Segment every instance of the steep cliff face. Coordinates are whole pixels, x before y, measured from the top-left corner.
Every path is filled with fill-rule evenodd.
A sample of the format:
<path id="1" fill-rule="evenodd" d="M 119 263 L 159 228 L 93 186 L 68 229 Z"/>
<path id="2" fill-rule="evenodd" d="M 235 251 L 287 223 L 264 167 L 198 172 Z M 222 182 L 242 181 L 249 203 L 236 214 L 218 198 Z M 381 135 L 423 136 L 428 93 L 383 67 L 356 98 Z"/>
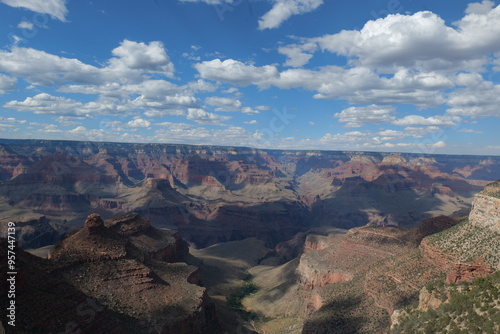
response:
<path id="1" fill-rule="evenodd" d="M 99 215 L 94 213 L 88 216 L 82 229 L 62 241 L 49 256 L 53 274 L 61 277 L 92 298 L 98 299 L 105 308 L 136 323 L 128 332 L 192 334 L 209 332 L 218 333 L 218 325 L 215 317 L 214 308 L 207 296 L 205 289 L 195 284 L 199 283 L 198 268 L 179 261 L 188 253 L 187 243 L 176 232 L 156 229 L 149 224 L 147 220 L 135 214 L 119 216 L 103 221 Z"/>
<path id="2" fill-rule="evenodd" d="M 418 300 L 419 292 L 423 286 L 446 274 L 447 268 L 431 264 L 420 251 L 419 245 L 428 235 L 446 230 L 456 225 L 459 220 L 443 216 L 426 219 L 417 228 L 403 229 L 370 225 L 346 231 L 332 228 L 317 228 L 306 232 L 302 254 L 296 259 L 273 269 L 269 269 L 264 266 L 250 270 L 257 275 L 253 281 L 261 288 L 254 296 L 247 297 L 244 304 L 253 311 L 260 312 L 270 318 L 284 318 L 291 319 L 284 323 L 302 327 L 301 333 L 373 333 L 384 332 L 390 321 L 390 316 L 399 305 Z M 260 328 L 267 329 L 267 323 L 263 323 Z M 279 249 L 288 249 L 282 244 Z M 285 327 L 280 330 L 286 332 Z"/>
<path id="3" fill-rule="evenodd" d="M 26 217 L 21 217 L 16 223 L 16 235 L 19 246 L 25 249 L 31 249 L 38 248 L 58 242 L 65 234 L 65 229 L 62 227 L 52 223 L 46 216 L 40 216 L 35 214 L 31 214 Z M 0 237 L 6 237 L 6 229 L 2 229 L 0 233 Z"/>
<path id="4" fill-rule="evenodd" d="M 382 226 L 411 227 L 425 218 L 468 208 L 474 194 L 489 180 L 500 178 L 500 159 L 493 157 L 435 156 L 429 155 L 350 152 L 259 150 L 241 147 L 191 146 L 187 145 L 106 143 L 22 140 L 0 140 L 0 219 L 16 221 L 20 214 L 34 211 L 56 223 L 66 221 L 72 228 L 79 227 L 88 212 L 96 212 L 105 217 L 134 211 L 148 217 L 155 226 L 180 230 L 189 241 L 200 247 L 223 241 L 255 237 L 264 238 L 272 246 L 314 226 L 357 227 L 370 223 Z"/>
<path id="5" fill-rule="evenodd" d="M 476 227 L 485 227 L 500 235 L 500 182 L 496 182 L 489 185 L 479 194 L 475 197 L 472 203 L 472 209 L 469 218 L 471 224 Z"/>
<path id="6" fill-rule="evenodd" d="M 4 313 L 1 320 L 8 333 L 50 333 L 73 332 L 104 334 L 106 333 L 115 334 L 123 333 L 137 328 L 133 321 L 126 316 L 118 314 L 106 308 L 102 303 L 79 290 L 71 282 L 67 282 L 58 274 L 53 272 L 53 262 L 31 255 L 20 248 L 16 248 L 16 291 L 15 295 L 16 307 L 16 326 L 14 331 L 8 326 Z M 3 309 L 7 308 L 7 295 L 9 287 L 3 282 L 0 286 L 0 293 L 2 297 L 0 304 Z M 7 239 L 1 238 L 0 243 L 0 257 L 6 260 L 8 247 Z M 2 272 L 2 281 L 6 283 L 7 261 L 1 261 L 0 268 Z"/>
<path id="7" fill-rule="evenodd" d="M 499 189 L 499 181 L 489 185 L 475 197 L 469 218 L 453 228 L 425 239 L 421 245 L 422 252 L 427 259 L 436 265 L 448 269 L 447 282 L 452 283 L 463 281 L 470 281 L 475 278 L 486 276 L 496 270 L 500 270 L 500 232 L 498 228 L 500 223 L 500 199 L 494 196 Z"/>
<path id="8" fill-rule="evenodd" d="M 442 268 L 446 277 L 434 280 L 431 288 L 423 287 L 419 294 L 419 304 L 417 309 L 411 308 L 395 311 L 392 316 L 392 333 L 402 333 L 410 329 L 415 330 L 416 326 L 423 326 L 436 333 L 444 333 L 452 329 L 461 328 L 467 331 L 498 332 L 498 327 L 493 319 L 498 315 L 498 296 L 500 261 L 500 235 L 497 224 L 500 220 L 499 199 L 500 181 L 487 185 L 484 190 L 475 197 L 469 218 L 457 225 L 440 233 L 429 236 L 422 241 L 420 249 L 425 260 L 435 268 Z M 422 313 L 430 309 L 435 311 L 431 313 Z M 480 309 L 473 305 L 481 305 Z"/>

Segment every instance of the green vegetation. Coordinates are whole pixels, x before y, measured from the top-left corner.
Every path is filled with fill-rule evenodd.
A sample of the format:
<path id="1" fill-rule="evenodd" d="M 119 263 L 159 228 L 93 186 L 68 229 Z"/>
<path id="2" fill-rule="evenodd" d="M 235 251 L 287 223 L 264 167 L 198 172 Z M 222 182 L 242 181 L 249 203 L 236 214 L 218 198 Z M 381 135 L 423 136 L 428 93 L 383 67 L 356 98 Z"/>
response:
<path id="1" fill-rule="evenodd" d="M 488 195 L 496 198 L 500 198 L 500 181 L 496 181 L 496 182 L 491 183 L 486 186 L 483 192 Z"/>
<path id="2" fill-rule="evenodd" d="M 468 262 L 480 257 L 485 259 L 486 263 L 492 267 L 500 267 L 500 243 L 498 234 L 488 228 L 476 227 L 469 224 L 467 218 L 458 224 L 444 231 L 425 237 L 429 245 L 435 247 L 448 254 L 454 254 L 459 257 L 459 261 Z"/>
<path id="3" fill-rule="evenodd" d="M 244 283 L 236 292 L 227 297 L 226 301 L 228 306 L 233 309 L 240 310 L 244 311 L 244 308 L 242 304 L 242 300 L 247 296 L 254 293 L 258 290 L 257 286 L 251 282 L 253 276 L 247 271 L 245 271 L 243 279 Z"/>
<path id="4" fill-rule="evenodd" d="M 449 296 L 447 301 L 435 310 L 431 309 L 425 312 L 417 310 L 414 308 L 407 308 L 399 319 L 399 323 L 389 332 L 393 334 L 406 333 L 455 333 L 459 334 L 472 333 L 479 333 L 494 334 L 500 332 L 500 271 L 494 274 L 484 278 L 479 278 L 470 283 L 463 283 L 451 286 L 437 285 L 430 286 L 435 293 Z"/>

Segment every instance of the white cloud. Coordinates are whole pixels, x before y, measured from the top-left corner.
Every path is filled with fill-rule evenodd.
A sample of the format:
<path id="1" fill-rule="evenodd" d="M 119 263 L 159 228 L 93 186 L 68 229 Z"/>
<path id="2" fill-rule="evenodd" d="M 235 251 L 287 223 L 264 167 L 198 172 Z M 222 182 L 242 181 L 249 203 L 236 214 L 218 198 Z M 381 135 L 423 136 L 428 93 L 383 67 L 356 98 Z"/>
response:
<path id="1" fill-rule="evenodd" d="M 97 84 L 101 85 L 105 83 L 114 84 L 122 83 L 141 82 L 147 79 L 146 74 L 158 73 L 173 78 L 174 67 L 160 42 L 140 43 L 124 40 L 121 45 L 112 51 L 115 56 L 109 60 L 105 67 L 100 68 L 86 64 L 78 60 L 57 56 L 38 50 L 30 48 L 13 47 L 10 51 L 0 50 L 0 71 L 22 77 L 30 83 L 35 85 L 50 86 L 73 82 L 77 84 Z"/>
<path id="2" fill-rule="evenodd" d="M 121 42 L 120 46 L 112 50 L 113 55 L 118 57 L 110 59 L 109 64 L 110 62 L 109 70 L 111 71 L 115 70 L 119 71 L 132 69 L 133 70 L 140 70 L 141 72 L 160 73 L 168 77 L 173 77 L 174 70 L 174 66 L 171 62 L 162 43 L 158 41 L 154 41 L 147 44 L 140 42 L 140 43 L 133 41 L 125 40 Z"/>
<path id="3" fill-rule="evenodd" d="M 40 85 L 49 86 L 66 82 L 74 82 L 87 83 L 99 81 L 99 69 L 93 66 L 85 64 L 76 59 L 72 59 L 56 56 L 45 52 L 30 48 L 25 48 L 15 47 L 8 51 L 0 50 L 0 71 L 7 72 L 17 76 L 23 77 L 26 81 L 36 85 Z"/>
<path id="4" fill-rule="evenodd" d="M 243 107 L 241 110 L 242 113 L 250 115 L 259 114 L 260 112 L 258 110 L 250 108 L 251 107 Z"/>
<path id="5" fill-rule="evenodd" d="M 34 26 L 34 24 L 30 22 L 25 21 L 21 21 L 18 25 L 17 27 L 21 29 L 23 29 L 32 30 Z"/>
<path id="6" fill-rule="evenodd" d="M 32 97 L 28 97 L 23 101 L 19 101 L 15 100 L 7 102 L 4 106 L 6 108 L 12 109 L 23 112 L 32 112 L 36 114 L 70 116 L 89 117 L 92 115 L 107 115 L 124 113 L 128 110 L 122 106 L 113 103 L 99 102 L 93 102 L 83 103 L 79 101 L 63 97 L 58 97 L 45 93 L 41 93 Z"/>
<path id="7" fill-rule="evenodd" d="M 10 101 L 3 106 L 18 111 L 29 111 L 37 114 L 60 115 L 82 115 L 79 111 L 83 106 L 82 102 L 62 97 L 55 97 L 44 92 L 33 97 L 28 97 L 23 101 Z"/>
<path id="8" fill-rule="evenodd" d="M 271 107 L 262 105 L 258 105 L 260 106 L 254 107 L 258 110 L 262 111 L 266 111 L 271 109 Z"/>
<path id="9" fill-rule="evenodd" d="M 81 123 L 76 121 L 76 119 L 84 119 L 85 117 L 64 116 L 63 116 L 57 116 L 59 117 L 54 117 L 55 122 L 56 121 L 63 126 L 68 126 L 75 127 L 81 125 Z"/>
<path id="10" fill-rule="evenodd" d="M 249 143 L 253 142 L 256 137 L 255 133 L 250 132 L 243 127 L 233 126 L 221 129 L 207 129 L 203 127 L 195 127 L 172 124 L 165 128 L 160 129 L 156 131 L 152 140 L 159 142 L 211 145 L 249 146 Z"/>
<path id="11" fill-rule="evenodd" d="M 402 126 L 444 126 L 446 127 L 455 126 L 461 121 L 461 117 L 447 115 L 441 116 L 433 116 L 426 118 L 419 115 L 410 115 L 393 121 L 392 124 Z"/>
<path id="12" fill-rule="evenodd" d="M 464 11 L 468 14 L 486 14 L 493 9 L 493 8 L 495 4 L 493 1 L 486 0 L 484 0 L 480 3 L 472 3 L 468 4 L 467 9 Z"/>
<path id="13" fill-rule="evenodd" d="M 5 117 L 0 116 L 0 124 L 7 124 L 5 123 L 12 124 L 25 124 L 28 122 L 25 120 L 18 120 L 12 117 L 5 118 Z"/>
<path id="14" fill-rule="evenodd" d="M 215 125 L 222 125 L 221 122 L 231 119 L 231 117 L 227 116 L 223 116 L 212 113 L 206 112 L 205 110 L 198 108 L 188 108 L 188 113 L 186 118 L 200 124 Z"/>
<path id="15" fill-rule="evenodd" d="M 367 140 L 371 137 L 373 137 L 373 134 L 369 132 L 351 131 L 353 132 L 349 132 L 341 134 L 332 134 L 328 133 L 319 139 L 319 143 L 330 143 L 338 145 L 353 143 L 357 143 L 362 142 Z"/>
<path id="16" fill-rule="evenodd" d="M 493 116 L 500 117 L 500 85 L 494 85 L 490 82 L 484 82 L 481 86 L 471 87 L 456 90 L 450 94 L 450 97 L 447 103 L 451 108 L 446 111 L 451 115 L 460 116 L 467 116 L 472 118 Z"/>
<path id="17" fill-rule="evenodd" d="M 275 66 L 267 65 L 260 67 L 256 67 L 252 65 L 248 65 L 232 59 L 228 59 L 223 61 L 219 59 L 215 59 L 210 61 L 206 61 L 194 65 L 202 78 L 230 83 L 243 86 L 247 86 L 253 84 L 268 87 L 270 81 L 278 78 L 279 74 L 277 69 Z"/>
<path id="18" fill-rule="evenodd" d="M 194 92 L 213 92 L 217 89 L 217 85 L 215 85 L 205 80 L 199 79 L 199 80 L 191 82 L 190 82 L 185 86 L 186 88 L 191 90 Z"/>
<path id="19" fill-rule="evenodd" d="M 493 8 L 489 0 L 482 3 L 469 6 L 469 13 L 460 20 L 454 23 L 456 28 L 448 26 L 438 15 L 428 11 L 418 12 L 412 15 L 389 15 L 382 19 L 368 21 L 361 30 L 345 30 L 335 34 L 312 38 L 304 38 L 301 46 L 296 44 L 282 47 L 281 50 L 288 50 L 289 62 L 298 61 L 293 58 L 298 55 L 302 58 L 302 62 L 306 61 L 308 54 L 319 50 L 332 52 L 338 55 L 348 57 L 352 65 L 360 65 L 392 72 L 402 66 L 408 68 L 417 68 L 425 72 L 439 71 L 478 70 L 488 61 L 485 55 L 500 51 L 500 6 Z"/>
<path id="20" fill-rule="evenodd" d="M 237 111 L 241 110 L 242 106 L 242 103 L 238 99 L 223 97 L 212 96 L 214 97 L 208 97 L 205 99 L 205 103 L 212 106 L 216 106 L 216 111 Z"/>
<path id="21" fill-rule="evenodd" d="M 292 46 L 287 47 L 279 47 L 278 52 L 284 55 L 288 58 L 284 65 L 294 67 L 301 67 L 309 62 L 309 61 L 313 56 L 312 54 L 304 52 L 305 46 L 296 47 Z"/>
<path id="22" fill-rule="evenodd" d="M 184 115 L 186 107 L 198 107 L 198 103 L 189 84 L 183 87 L 177 86 L 165 80 L 147 80 L 137 84 L 129 84 L 121 85 L 117 83 L 98 85 L 69 85 L 61 87 L 59 91 L 70 93 L 91 94 L 100 96 L 96 103 L 107 104 L 114 104 L 119 106 L 119 110 L 126 111 L 144 111 L 144 114 L 149 117 L 162 117 L 166 115 Z"/>
<path id="23" fill-rule="evenodd" d="M 435 143 L 432 145 L 436 148 L 443 148 L 447 146 L 447 144 L 443 141 L 439 141 Z"/>
<path id="24" fill-rule="evenodd" d="M 139 118 L 137 118 L 133 120 L 128 122 L 127 124 L 129 127 L 136 128 L 148 128 L 151 126 L 151 122 L 150 121 Z"/>
<path id="25" fill-rule="evenodd" d="M 189 129 L 193 127 L 193 125 L 184 123 L 163 122 L 162 122 L 158 123 L 156 123 L 153 125 L 158 126 L 159 126 L 164 128 L 180 130 L 180 131 Z"/>
<path id="26" fill-rule="evenodd" d="M 471 129 L 460 129 L 456 131 L 459 132 L 466 133 L 479 134 L 483 134 L 483 132 L 481 131 L 479 131 Z"/>
<path id="27" fill-rule="evenodd" d="M 215 111 L 224 111 L 228 112 L 237 111 L 247 114 L 256 114 L 260 113 L 260 112 L 249 107 L 244 107 L 241 102 L 241 101 L 235 98 L 219 97 L 216 96 L 212 97 L 208 97 L 205 99 L 205 103 L 212 106 L 216 106 Z"/>
<path id="28" fill-rule="evenodd" d="M 13 77 L 0 73 L 0 94 L 4 94 L 5 92 L 6 91 L 14 89 L 15 84 L 17 81 L 17 79 Z"/>
<path id="29" fill-rule="evenodd" d="M 66 0 L 46 0 L 42 1 L 38 0 L 0 0 L 0 2 L 12 7 L 20 7 L 25 8 L 32 11 L 50 15 L 50 16 L 64 22 L 68 11 L 66 7 Z"/>
<path id="30" fill-rule="evenodd" d="M 263 15 L 259 22 L 258 22 L 260 30 L 277 28 L 285 21 L 294 15 L 304 14 L 305 13 L 310 12 L 317 8 L 323 4 L 323 0 L 276 0 L 271 10 Z"/>
<path id="31" fill-rule="evenodd" d="M 415 104 L 423 108 L 431 107 L 443 104 L 446 100 L 440 90 L 453 87 L 453 81 L 445 76 L 435 72 L 420 72 L 401 69 L 391 77 L 381 77 L 374 70 L 364 67 L 345 68 L 338 66 L 325 66 L 315 70 L 296 68 L 279 72 L 275 66 L 268 65 L 260 67 L 245 64 L 235 60 L 229 59 L 222 62 L 218 59 L 194 65 L 204 79 L 221 81 L 242 86 L 253 84 L 264 90 L 272 85 L 284 89 L 301 88 L 318 92 L 313 97 L 323 99 L 345 99 L 354 104 Z"/>
<path id="32" fill-rule="evenodd" d="M 222 91 L 224 93 L 228 94 L 237 93 L 239 92 L 238 88 L 234 87 L 231 87 L 227 89 Z"/>
<path id="33" fill-rule="evenodd" d="M 243 122 L 244 124 L 253 125 L 258 124 L 257 120 L 253 120 L 251 121 Z"/>
<path id="34" fill-rule="evenodd" d="M 385 106 L 372 105 L 368 106 L 356 107 L 351 107 L 343 110 L 339 113 L 335 113 L 334 117 L 339 118 L 339 122 L 346 123 L 345 127 L 351 127 L 351 128 L 364 126 L 362 125 L 367 124 L 376 124 L 387 123 L 391 122 L 396 118 L 393 116 L 395 109 L 391 106 Z"/>

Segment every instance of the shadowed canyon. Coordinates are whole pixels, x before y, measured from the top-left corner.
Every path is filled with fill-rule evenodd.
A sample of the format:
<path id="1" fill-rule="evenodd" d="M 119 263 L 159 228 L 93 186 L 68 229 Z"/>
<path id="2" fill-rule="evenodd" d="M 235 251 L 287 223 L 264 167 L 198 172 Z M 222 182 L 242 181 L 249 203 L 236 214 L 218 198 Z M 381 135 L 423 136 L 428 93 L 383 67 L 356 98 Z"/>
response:
<path id="1" fill-rule="evenodd" d="M 0 144 L 0 222 L 16 222 L 20 288 L 18 296 L 21 318 L 18 333 L 78 331 L 90 333 L 301 333 L 403 333 L 422 312 L 436 312 L 453 303 L 453 293 L 444 298 L 450 287 L 491 276 L 500 269 L 500 194 L 499 185 L 500 157 L 358 152 L 262 150 L 248 148 L 159 144 L 135 144 L 1 139 Z M 457 329 L 467 329 L 464 321 L 456 320 Z M 496 289 L 498 280 L 490 284 Z"/>

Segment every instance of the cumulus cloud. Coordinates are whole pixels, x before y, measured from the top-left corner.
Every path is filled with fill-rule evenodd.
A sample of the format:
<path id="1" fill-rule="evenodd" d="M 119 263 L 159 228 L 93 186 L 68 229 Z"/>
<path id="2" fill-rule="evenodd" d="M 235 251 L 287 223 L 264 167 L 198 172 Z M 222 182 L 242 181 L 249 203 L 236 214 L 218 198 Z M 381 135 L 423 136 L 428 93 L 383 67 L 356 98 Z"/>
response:
<path id="1" fill-rule="evenodd" d="M 63 97 L 58 97 L 45 93 L 41 93 L 32 97 L 28 97 L 23 101 L 19 101 L 15 100 L 7 102 L 4 107 L 18 111 L 25 112 L 32 112 L 36 114 L 71 116 L 79 116 L 88 117 L 99 114 L 103 115 L 108 114 L 117 114 L 122 113 L 126 110 L 118 105 L 111 103 L 103 103 L 95 102 L 83 103 L 79 101 Z"/>
<path id="2" fill-rule="evenodd" d="M 493 9 L 493 8 L 495 4 L 493 1 L 485 0 L 484 0 L 480 3 L 469 3 L 465 12 L 468 14 L 486 14 Z"/>
<path id="3" fill-rule="evenodd" d="M 263 15 L 259 22 L 258 22 L 260 30 L 277 28 L 285 21 L 289 19 L 291 16 L 296 15 L 303 14 L 314 10 L 323 4 L 324 0 L 276 0 L 271 10 Z"/>
<path id="4" fill-rule="evenodd" d="M 263 105 L 258 105 L 260 106 L 254 107 L 258 110 L 262 111 L 266 111 L 271 109 L 271 107 Z"/>
<path id="5" fill-rule="evenodd" d="M 89 83 L 98 81 L 99 77 L 99 69 L 93 66 L 85 64 L 76 59 L 71 59 L 57 56 L 38 50 L 30 48 L 13 47 L 10 51 L 4 50 L 0 50 L 0 71 L 11 73 L 13 75 L 22 77 L 31 84 L 49 86 L 69 82 Z"/>
<path id="6" fill-rule="evenodd" d="M 323 136 L 315 143 L 309 143 L 327 149 L 340 149 L 367 150 L 372 149 L 393 151 L 396 149 L 403 151 L 407 151 L 432 153 L 435 149 L 444 147 L 445 144 L 440 140 L 429 142 L 422 139 L 427 135 L 439 132 L 439 127 L 431 126 L 427 127 L 407 127 L 403 131 L 388 129 L 376 132 L 368 131 L 352 131 L 344 133 L 328 133 Z"/>
<path id="7" fill-rule="evenodd" d="M 500 85 L 495 85 L 490 82 L 484 82 L 481 86 L 475 87 L 469 87 L 456 90 L 450 94 L 450 97 L 446 104 L 452 107 L 446 111 L 451 115 L 460 116 L 467 116 L 472 118 L 493 116 L 500 117 L 500 108 L 498 107 L 500 104 Z"/>
<path id="8" fill-rule="evenodd" d="M 253 84 L 265 87 L 269 87 L 270 81 L 279 77 L 278 71 L 276 67 L 271 65 L 267 65 L 260 67 L 249 65 L 243 63 L 232 59 L 229 59 L 222 61 L 218 58 L 213 60 L 195 64 L 194 66 L 202 78 L 218 81 L 226 82 L 242 86 L 247 86 Z"/>
<path id="9" fill-rule="evenodd" d="M 29 111 L 37 114 L 60 115 L 82 115 L 79 111 L 83 106 L 82 102 L 62 97 L 56 97 L 46 93 L 42 93 L 32 97 L 28 97 L 23 101 L 10 101 L 3 106 L 18 111 Z"/>
<path id="10" fill-rule="evenodd" d="M 258 110 L 250 108 L 251 107 L 243 107 L 241 110 L 242 113 L 250 115 L 259 114 L 260 112 Z"/>
<path id="11" fill-rule="evenodd" d="M 112 51 L 115 56 L 108 61 L 107 66 L 97 67 L 83 63 L 79 60 L 57 56 L 31 48 L 14 47 L 10 51 L 0 50 L 0 71 L 7 72 L 23 78 L 34 85 L 51 86 L 72 82 L 78 84 L 131 83 L 144 81 L 147 74 L 159 73 L 169 77 L 173 76 L 174 67 L 160 42 L 140 43 L 124 40 L 121 45 Z"/>
<path id="12" fill-rule="evenodd" d="M 12 117 L 4 117 L 0 116 L 0 124 L 4 124 L 5 126 L 6 122 L 8 124 L 25 124 L 28 122 L 25 120 L 18 120 Z"/>
<path id="13" fill-rule="evenodd" d="M 166 75 L 168 77 L 173 77 L 174 67 L 170 60 L 162 43 L 158 41 L 154 41 L 147 44 L 140 42 L 140 43 L 133 41 L 125 40 L 121 42 L 120 46 L 112 50 L 112 54 L 117 57 L 110 59 L 110 71 L 116 68 L 117 70 L 124 69 L 140 70 L 144 72 L 159 73 Z"/>
<path id="14" fill-rule="evenodd" d="M 345 68 L 338 66 L 326 66 L 313 70 L 294 68 L 279 72 L 275 66 L 268 65 L 260 66 L 248 65 L 235 60 L 229 59 L 222 62 L 218 59 L 194 65 L 204 79 L 220 81 L 243 86 L 253 84 L 264 90 L 272 86 L 284 89 L 302 88 L 317 92 L 314 97 L 320 99 L 345 99 L 354 104 L 391 104 L 396 103 L 415 104 L 423 108 L 436 106 L 442 104 L 446 101 L 439 89 L 447 89 L 453 87 L 454 81 L 439 73 L 433 72 L 417 72 L 401 69 L 391 77 L 381 77 L 374 70 L 364 67 Z"/>
<path id="15" fill-rule="evenodd" d="M 446 127 L 455 126 L 461 121 L 461 117 L 447 115 L 441 116 L 433 116 L 426 118 L 419 115 L 410 115 L 393 121 L 392 124 L 402 126 L 444 126 Z"/>
<path id="16" fill-rule="evenodd" d="M 444 20 L 432 12 L 424 11 L 409 15 L 398 14 L 367 22 L 361 30 L 342 31 L 335 34 L 312 38 L 297 38 L 301 43 L 282 46 L 277 50 L 288 57 L 285 66 L 296 67 L 281 71 L 274 65 L 255 66 L 231 59 L 206 61 L 195 65 L 202 78 L 242 86 L 255 85 L 260 89 L 267 89 L 272 86 L 284 89 L 300 88 L 312 91 L 316 99 L 343 99 L 352 104 L 375 104 L 379 105 L 412 104 L 422 109 L 431 108 L 446 104 L 452 107 L 449 111 L 452 115 L 477 117 L 499 115 L 493 106 L 498 102 L 496 97 L 489 98 L 493 93 L 480 93 L 485 100 L 480 103 L 472 103 L 469 91 L 478 89 L 471 87 L 485 84 L 481 74 L 489 64 L 497 65 L 495 69 L 500 68 L 500 6 L 493 7 L 491 0 L 469 5 L 466 15 L 452 25 L 447 25 Z M 302 68 L 317 51 L 327 51 L 347 58 L 346 66 L 324 66 L 313 69 Z M 486 106 L 486 110 L 472 109 L 473 105 Z M 435 119 L 429 119 L 420 123 L 441 122 Z M 457 90 L 458 87 L 466 87 L 465 91 Z"/>
<path id="17" fill-rule="evenodd" d="M 319 37 L 302 39 L 303 43 L 281 47 L 282 53 L 289 56 L 287 63 L 298 61 L 295 57 L 299 54 L 302 64 L 313 53 L 319 50 L 326 51 L 348 58 L 353 65 L 360 65 L 380 68 L 389 71 L 400 66 L 408 68 L 414 67 L 425 71 L 448 70 L 477 70 L 487 62 L 485 55 L 496 52 L 500 50 L 500 36 L 497 32 L 500 28 L 500 6 L 493 8 L 491 1 L 484 1 L 480 4 L 470 4 L 466 15 L 460 20 L 454 23 L 456 28 L 446 25 L 445 21 L 437 15 L 428 11 L 418 12 L 412 15 L 404 15 L 400 14 L 390 15 L 382 19 L 368 21 L 361 30 L 345 30 L 335 34 L 326 35 Z"/>
<path id="18" fill-rule="evenodd" d="M 137 118 L 133 120 L 128 122 L 127 124 L 129 127 L 136 128 L 147 128 L 151 126 L 151 122 L 147 120 L 141 118 Z"/>
<path id="19" fill-rule="evenodd" d="M 27 9 L 36 12 L 49 15 L 61 21 L 66 21 L 65 17 L 68 13 L 66 6 L 66 0 L 46 0 L 42 1 L 36 0 L 0 0 L 0 2 L 12 7 L 19 7 Z"/>
<path id="20" fill-rule="evenodd" d="M 242 102 L 237 99 L 233 98 L 221 97 L 214 96 L 212 97 L 208 97 L 205 99 L 205 103 L 209 105 L 214 106 L 216 107 L 215 111 L 237 111 L 241 110 L 242 106 Z"/>
<path id="21" fill-rule="evenodd" d="M 188 108 L 188 113 L 186 118 L 200 124 L 215 125 L 222 125 L 222 122 L 231 119 L 231 117 L 227 116 L 223 116 L 212 113 L 206 112 L 205 110 L 198 108 Z"/>
<path id="22" fill-rule="evenodd" d="M 215 111 L 219 111 L 232 112 L 236 111 L 247 114 L 256 114 L 260 113 L 259 111 L 246 106 L 243 106 L 240 100 L 233 98 L 213 96 L 214 97 L 208 97 L 205 99 L 205 103 L 212 106 L 216 106 Z"/>
<path id="23" fill-rule="evenodd" d="M 30 22 L 25 21 L 21 21 L 18 25 L 17 27 L 21 29 L 23 29 L 32 30 L 34 26 L 34 24 Z"/>
<path id="24" fill-rule="evenodd" d="M 3 74 L 0 73 L 0 94 L 4 94 L 5 92 L 6 91 L 14 89 L 14 86 L 17 81 L 17 79 L 13 77 Z"/>
<path id="25" fill-rule="evenodd" d="M 273 3 L 272 8 L 261 17 L 258 22 L 258 27 L 260 30 L 277 28 L 285 21 L 294 15 L 298 15 L 310 12 L 314 10 L 324 3 L 324 0 L 268 0 Z M 234 10 L 235 6 L 241 4 L 242 0 L 179 0 L 180 2 L 189 3 L 204 3 L 209 5 L 220 6 L 218 9 L 222 12 Z"/>
<path id="26" fill-rule="evenodd" d="M 42 114 L 80 116 L 85 115 L 130 113 L 136 111 L 142 111 L 147 117 L 159 117 L 167 115 L 184 115 L 186 108 L 199 108 L 195 93 L 215 90 L 217 86 L 202 79 L 179 86 L 163 79 L 160 76 L 173 77 L 174 67 L 161 42 L 141 43 L 124 40 L 118 47 L 112 50 L 114 57 L 110 59 L 101 67 L 86 64 L 77 59 L 62 57 L 35 49 L 15 47 L 9 50 L 0 50 L 0 70 L 8 73 L 13 76 L 0 74 L 0 93 L 13 88 L 17 77 L 21 77 L 32 85 L 51 87 L 57 87 L 59 92 L 95 95 L 99 97 L 94 101 L 86 103 L 62 97 L 56 97 L 46 93 L 27 98 L 23 101 L 13 101 L 6 103 L 5 107 L 21 111 L 31 111 Z"/>
<path id="27" fill-rule="evenodd" d="M 317 47 L 315 43 L 308 43 L 298 46 L 294 45 L 283 47 L 278 47 L 278 52 L 286 56 L 287 60 L 284 65 L 294 67 L 301 67 L 309 62 L 309 61 L 313 56 L 310 52 L 316 51 Z"/>
<path id="28" fill-rule="evenodd" d="M 390 106 L 385 106 L 372 105 L 368 106 L 356 107 L 351 107 L 343 110 L 339 113 L 335 113 L 334 117 L 339 118 L 339 122 L 346 123 L 345 127 L 351 127 L 351 128 L 364 126 L 362 125 L 367 124 L 375 124 L 388 123 L 395 120 L 394 111 L 395 111 L 394 107 Z"/>

